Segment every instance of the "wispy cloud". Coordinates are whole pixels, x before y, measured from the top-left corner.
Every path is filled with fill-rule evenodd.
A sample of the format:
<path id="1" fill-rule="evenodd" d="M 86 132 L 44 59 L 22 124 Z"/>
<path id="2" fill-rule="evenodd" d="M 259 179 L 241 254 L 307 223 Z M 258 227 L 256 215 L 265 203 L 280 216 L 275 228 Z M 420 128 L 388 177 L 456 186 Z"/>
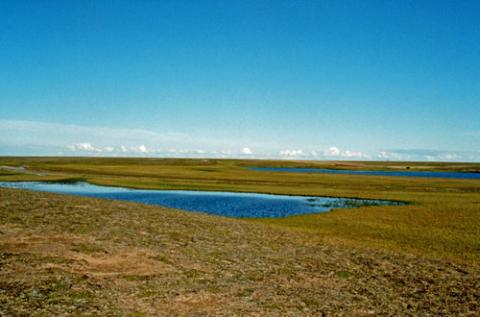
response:
<path id="1" fill-rule="evenodd" d="M 334 146 L 332 147 L 331 147 L 325 151 L 324 152 L 324 156 L 328 157 L 337 158 L 341 158 L 360 159 L 368 159 L 370 156 L 367 154 L 360 151 L 348 150 L 342 150 Z"/>
<path id="2" fill-rule="evenodd" d="M 118 148 L 118 149 L 112 146 L 98 147 L 96 147 L 89 143 L 80 143 L 76 144 L 67 146 L 68 149 L 73 152 L 90 152 L 105 153 L 122 152 L 122 147 Z"/>
<path id="3" fill-rule="evenodd" d="M 367 154 L 359 151 L 347 150 L 333 146 L 325 150 L 317 149 L 310 150 L 298 149 L 285 149 L 278 152 L 279 157 L 288 158 L 309 159 L 313 160 L 314 159 L 366 159 L 370 157 Z"/>
<path id="4" fill-rule="evenodd" d="M 97 152 L 102 152 L 102 150 L 97 148 L 96 148 L 89 143 L 80 143 L 76 144 L 67 146 L 67 148 L 74 152 L 78 150 L 78 151 Z"/>
<path id="5" fill-rule="evenodd" d="M 425 149 L 389 149 L 367 153 L 362 151 L 333 146 L 327 148 L 315 147 L 301 148 L 294 146 L 282 147 L 278 145 L 268 146 L 246 140 L 227 140 L 215 139 L 175 132 L 159 132 L 140 129 L 97 127 L 29 121 L 11 120 L 0 120 L 0 154 L 17 155 L 71 155 L 104 156 L 141 156 L 164 157 L 201 157 L 234 158 L 294 159 L 313 160 L 365 160 L 369 159 L 378 160 L 435 161 L 480 161 L 480 151 L 476 150 L 468 151 L 452 151 Z"/>
<path id="6" fill-rule="evenodd" d="M 123 145 L 117 146 L 110 146 L 100 147 L 87 142 L 86 142 L 65 146 L 69 152 L 65 153 L 84 155 L 105 156 L 111 156 L 109 155 L 118 156 L 122 155 L 129 156 L 151 156 L 174 157 L 214 157 L 218 158 L 237 157 L 254 157 L 253 151 L 248 147 L 244 147 L 237 151 L 225 150 L 188 149 L 168 148 L 161 148 L 147 147 L 143 144 L 138 146 L 127 146 Z"/>
<path id="7" fill-rule="evenodd" d="M 393 149 L 389 150 L 382 151 L 377 155 L 377 159 L 384 160 L 407 161 L 445 161 L 458 162 L 465 161 L 465 162 L 474 161 L 472 162 L 480 161 L 480 151 L 450 151 L 430 149 Z"/>
<path id="8" fill-rule="evenodd" d="M 283 157 L 299 157 L 304 156 L 304 154 L 303 150 L 299 149 L 287 149 L 279 151 L 279 155 Z"/>
<path id="9" fill-rule="evenodd" d="M 141 129 L 98 127 L 43 122 L 0 119 L 0 145 L 4 148 L 18 148 L 43 149 L 42 153 L 49 151 L 53 153 L 66 149 L 72 152 L 89 154 L 90 153 L 102 154 L 113 153 L 136 153 L 143 154 L 167 152 L 171 149 L 185 149 L 180 151 L 199 154 L 203 151 L 215 151 L 222 152 L 232 151 L 240 147 L 229 140 L 215 139 L 185 133 L 173 132 L 159 132 Z M 245 147 L 237 153 L 242 154 L 253 154 L 245 152 L 251 151 L 251 147 Z M 236 140 L 240 143 L 249 143 L 248 140 Z"/>
<path id="10" fill-rule="evenodd" d="M 96 140 L 97 143 L 114 144 L 122 141 L 125 143 L 138 143 L 144 141 L 160 143 L 173 143 L 204 142 L 212 142 L 198 137 L 194 138 L 185 133 L 169 132 L 160 133 L 152 131 L 140 129 L 111 128 L 105 127 L 93 127 L 77 125 L 52 123 L 32 121 L 12 120 L 6 120 L 0 119 L 0 132 L 7 137 L 2 139 L 2 143 L 29 144 L 34 144 L 55 145 L 69 143 L 78 144 L 86 142 L 82 140 Z"/>

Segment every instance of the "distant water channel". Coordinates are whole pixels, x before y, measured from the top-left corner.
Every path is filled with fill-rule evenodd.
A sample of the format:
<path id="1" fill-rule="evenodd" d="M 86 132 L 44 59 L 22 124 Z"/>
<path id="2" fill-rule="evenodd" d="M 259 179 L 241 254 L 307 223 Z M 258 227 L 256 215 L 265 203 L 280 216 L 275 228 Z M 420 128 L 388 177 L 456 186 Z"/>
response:
<path id="1" fill-rule="evenodd" d="M 352 208 L 364 206 L 395 205 L 404 205 L 402 202 L 379 200 L 340 198 L 334 198 L 314 196 L 296 196 L 250 193 L 171 190 L 148 190 L 132 189 L 121 187 L 111 187 L 94 185 L 84 182 L 69 183 L 41 182 L 0 182 L 0 187 L 17 188 L 31 190 L 100 198 L 129 201 L 162 206 L 190 211 L 201 212 L 235 218 L 272 218 L 296 215 L 326 212 L 334 208 Z"/>
<path id="2" fill-rule="evenodd" d="M 360 170 L 334 169 L 310 168 L 300 168 L 278 167 L 251 167 L 248 169 L 256 171 L 279 172 L 309 173 L 318 173 L 337 174 L 360 175 L 383 176 L 408 177 L 440 178 L 470 179 L 480 179 L 480 173 L 462 172 L 446 172 L 424 171 L 394 171 Z"/>

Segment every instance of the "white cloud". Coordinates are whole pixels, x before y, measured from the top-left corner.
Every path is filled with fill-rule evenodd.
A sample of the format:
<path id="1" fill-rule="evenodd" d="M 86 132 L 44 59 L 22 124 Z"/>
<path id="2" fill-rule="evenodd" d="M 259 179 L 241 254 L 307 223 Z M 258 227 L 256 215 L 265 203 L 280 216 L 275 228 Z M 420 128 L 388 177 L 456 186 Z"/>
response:
<path id="1" fill-rule="evenodd" d="M 140 145 L 138 146 L 134 146 L 128 147 L 128 148 L 124 146 L 120 146 L 116 151 L 119 151 L 123 153 L 143 153 L 143 154 L 151 152 L 145 145 Z"/>
<path id="2" fill-rule="evenodd" d="M 336 147 L 330 147 L 329 149 L 325 151 L 325 155 L 328 156 L 339 156 L 340 154 L 340 150 Z"/>
<path id="3" fill-rule="evenodd" d="M 247 155 L 251 155 L 253 154 L 252 150 L 248 147 L 244 147 L 241 152 L 243 152 L 241 153 Z"/>
<path id="4" fill-rule="evenodd" d="M 138 147 L 139 144 L 143 144 L 147 148 L 152 148 L 160 146 L 166 148 L 173 147 L 196 148 L 200 147 L 203 150 L 209 150 L 215 148 L 219 148 L 230 147 L 232 143 L 230 139 L 212 138 L 176 132 L 161 132 L 139 129 L 96 127 L 33 121 L 13 120 L 0 119 L 0 146 L 31 147 L 40 147 L 46 149 L 54 149 L 65 148 L 67 145 L 85 143 L 85 139 L 95 143 L 97 147 L 104 148 L 108 146 L 119 147 L 124 146 L 125 150 L 131 147 Z M 251 140 L 237 140 L 238 143 L 248 142 Z"/>
<path id="5" fill-rule="evenodd" d="M 342 150 L 337 147 L 333 146 L 325 150 L 320 151 L 314 150 L 289 149 L 282 150 L 278 152 L 279 156 L 285 158 L 315 159 L 364 159 L 369 157 L 367 154 L 359 151 L 346 150 Z"/>
<path id="6" fill-rule="evenodd" d="M 73 152 L 99 153 L 107 153 L 105 154 L 112 153 L 149 153 L 149 151 L 145 145 L 141 145 L 136 147 L 132 147 L 128 148 L 122 145 L 118 147 L 110 146 L 99 147 L 95 146 L 90 143 L 86 142 L 81 142 L 83 143 L 79 143 L 67 146 L 68 149 Z"/>
<path id="7" fill-rule="evenodd" d="M 366 158 L 370 157 L 368 155 L 364 153 L 359 151 L 354 151 L 346 150 L 341 153 L 341 154 L 343 157 L 354 158 Z"/>
<path id="8" fill-rule="evenodd" d="M 337 147 L 333 146 L 334 147 L 331 147 L 325 151 L 324 150 L 324 155 L 327 157 L 342 158 L 356 158 L 356 159 L 360 158 L 364 158 L 365 159 L 370 157 L 365 153 L 358 151 L 346 150 L 342 150 Z"/>
<path id="9" fill-rule="evenodd" d="M 454 161 L 458 159 L 459 157 L 459 155 L 455 153 L 447 153 L 440 155 L 440 158 L 443 160 L 450 161 Z"/>
<path id="10" fill-rule="evenodd" d="M 287 157 L 295 157 L 302 156 L 303 154 L 303 150 L 299 149 L 288 149 L 284 150 L 281 150 L 279 153 L 280 156 Z"/>
<path id="11" fill-rule="evenodd" d="M 94 147 L 92 144 L 83 142 L 84 143 L 78 143 L 73 145 L 69 145 L 68 147 L 70 150 L 75 152 L 75 151 L 94 152 L 102 152 L 102 149 Z"/>
<path id="12" fill-rule="evenodd" d="M 148 151 L 146 147 L 144 146 L 146 145 L 140 145 L 138 148 L 138 150 L 142 153 L 147 153 Z"/>
<path id="13" fill-rule="evenodd" d="M 413 161 L 424 161 L 428 160 L 443 161 L 480 161 L 480 150 L 466 150 L 461 151 L 421 149 L 387 149 L 377 152 L 372 151 L 367 154 L 363 152 L 334 146 L 326 149 L 321 149 L 313 147 L 298 149 L 303 144 L 284 145 L 276 143 L 261 143 L 256 140 L 224 139 L 206 138 L 180 133 L 159 132 L 140 129 L 110 128 L 50 123 L 32 121 L 10 120 L 0 119 L 0 154 L 5 155 L 54 155 L 62 152 L 66 155 L 78 154 L 100 156 L 131 156 L 140 155 L 144 156 L 187 157 L 211 157 L 285 159 L 333 159 L 337 160 L 348 159 L 402 160 Z M 478 132 L 469 132 L 469 136 L 478 136 Z"/>
<path id="14" fill-rule="evenodd" d="M 68 148 L 71 155 L 73 150 L 88 155 L 118 155 L 129 156 L 137 154 L 153 156 L 220 157 L 261 157 L 269 154 L 256 154 L 251 147 L 264 149 L 265 153 L 273 153 L 277 151 L 269 140 L 266 144 L 260 140 L 253 140 L 237 138 L 221 138 L 173 132 L 160 132 L 140 129 L 98 127 L 32 121 L 0 119 L 0 153 L 11 155 L 19 154 L 28 155 L 51 155 Z M 89 143 L 91 147 L 87 147 L 84 143 Z M 247 143 L 248 147 L 242 148 Z"/>
<path id="15" fill-rule="evenodd" d="M 446 151 L 442 150 L 422 149 L 394 149 L 392 150 L 381 151 L 377 156 L 378 159 L 392 160 L 397 161 L 455 161 L 459 162 L 462 161 L 467 162 L 472 161 L 470 162 L 480 161 L 480 151 Z"/>
<path id="16" fill-rule="evenodd" d="M 77 149 L 87 151 L 92 151 L 97 150 L 89 143 L 80 143 L 76 145 Z"/>
<path id="17" fill-rule="evenodd" d="M 401 158 L 402 157 L 398 154 L 393 152 L 384 151 L 382 151 L 377 155 L 378 159 L 393 160 L 400 160 Z"/>
<path id="18" fill-rule="evenodd" d="M 216 157 L 220 158 L 235 157 L 242 157 L 246 155 L 253 155 L 251 148 L 244 148 L 239 152 L 235 153 L 229 150 L 216 150 L 194 149 L 181 149 L 171 148 L 167 149 L 155 148 L 150 148 L 145 145 L 133 146 L 128 147 L 124 145 L 116 146 L 109 146 L 99 147 L 87 142 L 83 142 L 66 146 L 71 152 L 82 152 L 86 154 L 105 156 L 109 156 L 126 155 L 124 156 L 146 155 L 154 157 Z"/>

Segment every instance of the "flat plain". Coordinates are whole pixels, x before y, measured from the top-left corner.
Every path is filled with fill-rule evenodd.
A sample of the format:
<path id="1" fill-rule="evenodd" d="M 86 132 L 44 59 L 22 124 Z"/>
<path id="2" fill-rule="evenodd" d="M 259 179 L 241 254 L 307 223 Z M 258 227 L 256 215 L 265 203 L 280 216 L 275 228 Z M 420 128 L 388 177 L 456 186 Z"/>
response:
<path id="1" fill-rule="evenodd" d="M 480 164 L 452 163 L 256 161 L 251 160 L 94 158 L 0 158 L 0 181 L 37 180 L 84 180 L 95 184 L 136 188 L 210 190 L 383 199 L 410 202 L 404 206 L 381 206 L 334 210 L 327 213 L 272 219 L 232 219 L 133 203 L 0 188 L 0 314 L 18 316 L 44 315 L 193 316 L 213 315 L 292 316 L 476 316 L 480 311 L 480 180 L 263 172 L 248 170 L 248 166 L 308 167 L 389 170 L 459 171 L 479 172 Z"/>

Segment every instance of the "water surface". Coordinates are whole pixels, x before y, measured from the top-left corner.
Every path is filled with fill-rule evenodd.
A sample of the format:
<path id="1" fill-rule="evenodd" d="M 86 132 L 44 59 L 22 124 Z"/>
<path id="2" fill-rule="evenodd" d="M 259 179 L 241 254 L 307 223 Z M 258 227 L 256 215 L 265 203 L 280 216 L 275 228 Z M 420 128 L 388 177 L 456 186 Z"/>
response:
<path id="1" fill-rule="evenodd" d="M 336 198 L 313 196 L 296 196 L 250 193 L 171 190 L 148 190 L 132 189 L 121 187 L 111 187 L 94 185 L 85 182 L 69 183 L 41 182 L 0 182 L 0 187 L 18 188 L 31 190 L 110 199 L 131 201 L 185 210 L 238 218 L 288 217 L 287 216 L 306 214 L 326 212 L 334 208 L 351 208 L 363 206 L 394 205 L 405 204 L 399 202 L 379 200 Z"/>
<path id="2" fill-rule="evenodd" d="M 250 170 L 258 171 L 279 172 L 311 173 L 343 174 L 356 175 L 386 176 L 407 177 L 415 177 L 438 178 L 474 179 L 480 179 L 480 173 L 462 172 L 446 172 L 424 171 L 398 171 L 358 170 L 336 169 L 310 168 L 300 168 L 278 167 L 249 167 Z"/>

